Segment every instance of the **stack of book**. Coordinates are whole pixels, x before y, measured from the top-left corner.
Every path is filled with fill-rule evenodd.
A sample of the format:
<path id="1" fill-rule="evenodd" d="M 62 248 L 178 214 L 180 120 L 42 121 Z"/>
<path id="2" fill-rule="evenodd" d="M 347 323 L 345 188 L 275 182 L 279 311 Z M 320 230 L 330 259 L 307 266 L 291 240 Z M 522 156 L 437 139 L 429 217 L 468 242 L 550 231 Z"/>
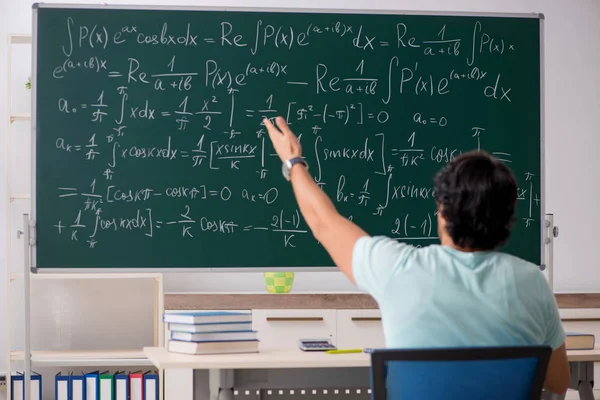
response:
<path id="1" fill-rule="evenodd" d="M 253 353 L 258 352 L 258 343 L 257 332 L 252 330 L 252 324 L 251 313 L 233 312 L 179 312 L 175 313 L 165 313 L 163 319 L 168 327 L 168 344 L 167 348 L 169 352 L 189 354 L 217 354 L 240 353 Z"/>

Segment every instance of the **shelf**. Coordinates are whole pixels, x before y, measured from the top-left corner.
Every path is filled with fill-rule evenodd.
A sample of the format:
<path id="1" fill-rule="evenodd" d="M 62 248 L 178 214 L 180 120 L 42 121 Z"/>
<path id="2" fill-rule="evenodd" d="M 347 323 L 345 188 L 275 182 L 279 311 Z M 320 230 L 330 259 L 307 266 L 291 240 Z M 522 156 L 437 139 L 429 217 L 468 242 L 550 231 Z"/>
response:
<path id="1" fill-rule="evenodd" d="M 132 366 L 153 366 L 144 354 L 142 350 L 97 350 L 95 351 L 32 351 L 31 362 L 33 366 L 88 367 Z M 11 361 L 20 361 L 24 359 L 24 351 L 11 351 Z"/>

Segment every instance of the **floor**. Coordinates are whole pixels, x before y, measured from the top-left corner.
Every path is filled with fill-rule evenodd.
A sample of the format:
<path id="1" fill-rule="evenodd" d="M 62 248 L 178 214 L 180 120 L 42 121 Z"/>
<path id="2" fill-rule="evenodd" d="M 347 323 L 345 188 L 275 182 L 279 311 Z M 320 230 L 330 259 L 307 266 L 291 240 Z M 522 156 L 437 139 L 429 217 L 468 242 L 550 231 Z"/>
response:
<path id="1" fill-rule="evenodd" d="M 572 390 L 569 390 L 566 395 L 565 400 L 579 400 L 579 396 L 577 392 Z M 594 389 L 594 398 L 596 399 L 600 399 L 600 390 L 596 389 L 595 391 Z"/>

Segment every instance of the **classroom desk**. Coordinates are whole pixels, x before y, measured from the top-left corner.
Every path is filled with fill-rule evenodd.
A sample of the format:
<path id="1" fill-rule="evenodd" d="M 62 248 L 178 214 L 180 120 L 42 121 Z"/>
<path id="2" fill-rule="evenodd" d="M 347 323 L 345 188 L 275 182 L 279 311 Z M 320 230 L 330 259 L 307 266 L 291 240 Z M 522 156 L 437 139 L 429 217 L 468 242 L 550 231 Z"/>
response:
<path id="1" fill-rule="evenodd" d="M 304 352 L 298 349 L 288 349 L 265 351 L 258 353 L 240 354 L 206 355 L 199 356 L 170 353 L 164 347 L 145 347 L 144 353 L 154 366 L 161 371 L 172 368 L 181 369 L 201 369 L 210 371 L 211 375 L 210 384 L 211 399 L 233 400 L 233 381 L 226 385 L 222 385 L 222 371 L 256 369 L 288 369 L 311 368 L 341 368 L 370 367 L 370 355 L 365 353 L 329 354 L 322 352 Z M 600 362 L 600 348 L 592 350 L 568 351 L 568 356 L 571 367 L 571 388 L 578 391 L 581 400 L 594 400 L 593 394 L 594 362 Z M 564 397 L 554 395 L 550 396 L 544 395 L 544 399 L 559 399 Z"/>

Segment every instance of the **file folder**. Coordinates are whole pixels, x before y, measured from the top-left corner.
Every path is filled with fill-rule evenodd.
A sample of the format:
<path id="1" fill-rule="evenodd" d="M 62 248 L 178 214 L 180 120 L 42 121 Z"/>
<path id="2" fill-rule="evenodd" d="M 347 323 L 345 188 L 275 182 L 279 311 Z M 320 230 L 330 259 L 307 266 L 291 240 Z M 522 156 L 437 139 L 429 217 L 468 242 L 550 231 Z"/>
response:
<path id="1" fill-rule="evenodd" d="M 70 380 L 70 384 L 71 400 L 87 400 L 86 391 L 86 377 L 83 373 L 80 375 L 71 375 Z"/>
<path id="2" fill-rule="evenodd" d="M 108 373 L 108 371 L 100 374 L 99 377 L 99 385 L 100 389 L 99 400 L 114 400 L 114 376 Z"/>
<path id="3" fill-rule="evenodd" d="M 71 400 L 70 386 L 69 382 L 71 377 L 67 376 L 62 376 L 60 372 L 55 376 L 55 400 Z"/>
<path id="4" fill-rule="evenodd" d="M 129 375 L 123 372 L 115 372 L 115 400 L 129 400 L 129 393 L 130 389 L 129 382 Z"/>
<path id="5" fill-rule="evenodd" d="M 32 372 L 32 374 L 30 378 L 30 384 L 31 392 L 30 399 L 33 400 L 42 400 L 42 377 L 39 373 Z"/>
<path id="6" fill-rule="evenodd" d="M 158 374 L 155 372 L 151 372 L 149 371 L 144 374 L 144 400 L 158 400 L 159 398 L 158 393 L 159 395 L 159 389 Z"/>
<path id="7" fill-rule="evenodd" d="M 143 376 L 140 371 L 129 374 L 130 380 L 130 400 L 144 400 L 143 387 Z"/>
<path id="8" fill-rule="evenodd" d="M 11 400 L 24 400 L 24 376 L 19 373 L 16 374 L 11 376 L 10 384 L 11 386 Z"/>
<path id="9" fill-rule="evenodd" d="M 86 400 L 99 400 L 99 371 L 95 371 L 95 372 L 84 374 L 85 380 Z"/>
<path id="10" fill-rule="evenodd" d="M 16 375 L 12 375 L 10 380 L 11 390 L 11 400 L 24 400 L 25 396 L 24 391 L 24 376 L 20 371 Z M 32 371 L 30 378 L 30 386 L 31 390 L 30 399 L 33 400 L 41 400 L 42 396 L 42 392 L 41 375 Z"/>

